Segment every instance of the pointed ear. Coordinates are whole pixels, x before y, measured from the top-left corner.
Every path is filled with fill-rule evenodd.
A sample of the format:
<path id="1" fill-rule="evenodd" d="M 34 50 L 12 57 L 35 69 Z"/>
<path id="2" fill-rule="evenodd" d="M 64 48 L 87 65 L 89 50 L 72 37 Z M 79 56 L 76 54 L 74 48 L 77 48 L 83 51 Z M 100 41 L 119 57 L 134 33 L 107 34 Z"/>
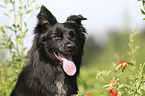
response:
<path id="1" fill-rule="evenodd" d="M 77 23 L 78 25 L 82 25 L 81 22 L 83 20 L 87 20 L 87 18 L 85 18 L 81 15 L 72 15 L 68 17 L 67 20 L 68 21 Z"/>
<path id="2" fill-rule="evenodd" d="M 44 24 L 48 24 L 52 25 L 56 23 L 58 21 L 56 19 L 50 11 L 43 5 L 42 4 L 40 11 L 40 12 L 37 17 L 39 21 L 39 23 Z"/>

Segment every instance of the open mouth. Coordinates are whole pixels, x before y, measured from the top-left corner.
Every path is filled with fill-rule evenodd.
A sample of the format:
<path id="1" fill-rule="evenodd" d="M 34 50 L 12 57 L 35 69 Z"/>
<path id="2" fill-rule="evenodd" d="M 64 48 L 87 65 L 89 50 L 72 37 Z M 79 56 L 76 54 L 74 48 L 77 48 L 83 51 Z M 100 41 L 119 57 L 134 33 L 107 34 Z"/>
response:
<path id="1" fill-rule="evenodd" d="M 57 59 L 61 61 L 63 65 L 63 69 L 66 74 L 70 76 L 71 76 L 75 75 L 76 71 L 77 70 L 75 65 L 72 59 L 72 56 L 70 55 L 63 55 L 57 52 L 55 52 L 53 51 L 54 54 Z"/>
<path id="2" fill-rule="evenodd" d="M 56 58 L 62 62 L 62 55 L 61 57 L 60 53 L 56 52 L 53 51 L 54 54 Z"/>

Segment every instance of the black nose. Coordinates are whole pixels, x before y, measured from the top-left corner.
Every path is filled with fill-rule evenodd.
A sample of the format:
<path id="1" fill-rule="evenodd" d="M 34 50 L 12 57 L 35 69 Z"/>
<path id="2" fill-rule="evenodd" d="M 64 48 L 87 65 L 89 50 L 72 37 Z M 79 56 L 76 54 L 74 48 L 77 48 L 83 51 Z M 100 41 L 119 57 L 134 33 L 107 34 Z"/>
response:
<path id="1" fill-rule="evenodd" d="M 74 52 L 75 50 L 75 45 L 73 44 L 67 44 L 66 49 L 68 52 Z"/>

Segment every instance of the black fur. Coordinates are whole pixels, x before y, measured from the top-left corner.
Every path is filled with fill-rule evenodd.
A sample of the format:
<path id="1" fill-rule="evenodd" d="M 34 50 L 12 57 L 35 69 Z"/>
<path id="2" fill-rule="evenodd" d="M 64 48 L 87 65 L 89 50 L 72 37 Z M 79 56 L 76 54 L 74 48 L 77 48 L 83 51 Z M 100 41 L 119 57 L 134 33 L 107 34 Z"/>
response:
<path id="1" fill-rule="evenodd" d="M 65 23 L 58 23 L 56 19 L 52 14 L 45 6 L 42 6 L 40 12 L 37 17 L 38 19 L 38 23 L 35 29 L 35 34 L 34 41 L 33 45 L 31 49 L 28 63 L 23 69 L 18 78 L 18 80 L 14 89 L 11 94 L 11 96 L 69 96 L 72 94 L 77 94 L 78 89 L 77 82 L 77 76 L 79 72 L 82 57 L 83 53 L 83 49 L 85 41 L 85 35 L 86 31 L 84 27 L 82 26 L 81 21 L 81 20 L 85 20 L 87 19 L 80 15 L 73 15 L 69 17 Z M 54 54 L 54 52 L 56 52 L 64 55 L 67 56 L 71 55 L 74 62 L 77 68 L 77 72 L 72 76 L 68 76 L 64 71 L 62 67 L 62 63 Z"/>

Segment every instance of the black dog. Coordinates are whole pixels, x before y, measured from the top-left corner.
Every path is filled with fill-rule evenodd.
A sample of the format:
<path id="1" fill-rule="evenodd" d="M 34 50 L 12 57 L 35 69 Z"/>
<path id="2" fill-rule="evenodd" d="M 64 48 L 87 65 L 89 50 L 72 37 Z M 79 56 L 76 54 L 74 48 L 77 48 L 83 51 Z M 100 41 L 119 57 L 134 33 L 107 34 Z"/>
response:
<path id="1" fill-rule="evenodd" d="M 56 19 L 52 14 L 53 13 L 49 12 L 45 6 L 42 6 L 40 12 L 37 17 L 38 17 L 38 23 L 35 29 L 35 34 L 34 43 L 31 49 L 28 63 L 23 69 L 19 76 L 18 81 L 12 93 L 11 92 L 11 96 L 69 96 L 73 94 L 77 94 L 78 89 L 77 84 L 77 76 L 79 72 L 83 53 L 83 49 L 85 41 L 85 34 L 86 32 L 84 27 L 82 27 L 81 20 L 85 20 L 87 19 L 80 15 L 73 15 L 69 17 L 65 23 L 58 23 Z"/>

